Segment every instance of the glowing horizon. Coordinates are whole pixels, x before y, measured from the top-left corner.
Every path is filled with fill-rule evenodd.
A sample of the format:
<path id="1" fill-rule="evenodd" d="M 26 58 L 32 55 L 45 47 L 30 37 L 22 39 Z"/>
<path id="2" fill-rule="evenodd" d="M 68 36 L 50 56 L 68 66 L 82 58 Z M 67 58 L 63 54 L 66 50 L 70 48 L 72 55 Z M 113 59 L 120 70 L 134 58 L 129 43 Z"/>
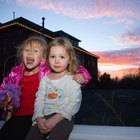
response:
<path id="1" fill-rule="evenodd" d="M 140 52 L 140 48 L 135 48 L 131 49 L 126 49 L 122 51 L 123 50 L 119 51 L 99 52 L 93 52 L 100 57 L 98 61 L 98 66 L 99 72 L 103 73 L 102 74 L 106 72 L 107 73 L 111 74 L 112 77 L 114 77 L 116 76 L 120 78 L 124 75 L 131 73 L 135 73 L 138 69 L 139 67 L 140 69 L 140 55 L 139 57 Z"/>

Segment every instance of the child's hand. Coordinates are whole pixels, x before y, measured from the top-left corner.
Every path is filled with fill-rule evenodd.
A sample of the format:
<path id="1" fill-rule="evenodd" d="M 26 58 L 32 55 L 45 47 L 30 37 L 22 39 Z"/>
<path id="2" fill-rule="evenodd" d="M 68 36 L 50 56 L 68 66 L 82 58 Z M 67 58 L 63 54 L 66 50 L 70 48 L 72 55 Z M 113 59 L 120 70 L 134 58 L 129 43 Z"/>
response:
<path id="1" fill-rule="evenodd" d="M 56 114 L 50 118 L 45 121 L 45 125 L 47 129 L 47 132 L 52 130 L 56 125 L 58 123 L 62 120 L 64 119 L 64 118 L 61 113 L 58 113 Z"/>
<path id="2" fill-rule="evenodd" d="M 12 101 L 10 95 L 7 93 L 3 100 L 0 102 L 0 108 L 3 108 L 4 114 L 4 118 L 6 122 L 9 118 L 11 118 L 12 115 L 14 111 L 14 109 L 12 105 Z"/>
<path id="3" fill-rule="evenodd" d="M 6 112 L 7 110 L 7 115 L 5 120 L 7 121 L 8 120 L 12 117 L 14 110 L 13 106 L 10 104 L 9 103 L 7 108 Z"/>
<path id="4" fill-rule="evenodd" d="M 0 102 L 0 108 L 2 108 L 6 105 L 9 105 L 11 100 L 11 98 L 8 93 L 7 94 L 4 99 Z"/>
<path id="5" fill-rule="evenodd" d="M 0 109 L 3 108 L 4 104 L 4 102 L 2 100 L 0 103 Z"/>
<path id="6" fill-rule="evenodd" d="M 51 131 L 45 124 L 46 124 L 46 119 L 41 117 L 38 117 L 36 120 L 38 127 L 40 130 L 40 132 L 46 134 Z"/>
<path id="7" fill-rule="evenodd" d="M 55 127 L 56 123 L 56 122 L 52 116 L 51 118 L 47 119 L 44 124 L 45 124 L 46 128 L 48 128 L 48 130 L 46 131 L 51 130 Z"/>
<path id="8" fill-rule="evenodd" d="M 76 74 L 74 75 L 73 76 L 73 81 L 74 79 L 77 83 L 81 84 L 84 83 L 85 77 L 81 74 Z"/>

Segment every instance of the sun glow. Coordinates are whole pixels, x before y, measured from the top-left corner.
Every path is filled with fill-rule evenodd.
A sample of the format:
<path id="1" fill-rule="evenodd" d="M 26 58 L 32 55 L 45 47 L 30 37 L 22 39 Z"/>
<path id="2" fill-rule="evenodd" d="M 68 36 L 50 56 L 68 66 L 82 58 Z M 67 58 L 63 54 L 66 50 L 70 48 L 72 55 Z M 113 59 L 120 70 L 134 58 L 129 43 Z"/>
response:
<path id="1" fill-rule="evenodd" d="M 136 68 L 136 66 L 130 65 L 124 65 L 109 63 L 100 63 L 98 64 L 99 66 L 99 70 L 104 71 L 114 71 L 123 69 Z"/>
<path id="2" fill-rule="evenodd" d="M 138 67 L 137 67 L 133 65 L 123 65 L 111 63 L 99 63 L 98 65 L 100 74 L 107 73 L 109 73 L 111 75 L 111 79 L 112 78 L 116 77 L 121 78 L 125 75 L 128 74 L 132 74 L 137 72 Z"/>

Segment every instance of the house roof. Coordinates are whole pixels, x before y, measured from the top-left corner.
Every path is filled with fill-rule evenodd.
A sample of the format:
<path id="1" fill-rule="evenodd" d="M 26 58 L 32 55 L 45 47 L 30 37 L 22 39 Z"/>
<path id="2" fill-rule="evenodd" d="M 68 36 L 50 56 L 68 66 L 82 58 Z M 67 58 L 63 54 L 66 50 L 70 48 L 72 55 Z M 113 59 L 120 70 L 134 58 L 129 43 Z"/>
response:
<path id="1" fill-rule="evenodd" d="M 68 36 L 73 39 L 77 41 L 77 42 L 81 42 L 82 41 L 78 39 L 73 36 L 71 36 L 71 35 L 67 33 L 62 30 L 60 30 L 53 33 L 57 36 L 60 35 L 64 36 L 62 35 Z"/>
<path id="2" fill-rule="evenodd" d="M 49 39 L 54 39 L 58 34 L 60 35 L 62 34 L 68 36 L 73 39 L 79 42 L 80 42 L 82 41 L 78 39 L 73 36 L 72 36 L 65 32 L 61 30 L 59 31 L 54 32 L 45 28 L 42 26 L 36 24 L 22 17 L 21 17 L 14 19 L 10 21 L 4 23 L 0 23 L 0 29 L 3 29 L 11 26 L 18 25 L 25 28 L 37 33 L 42 35 L 42 34 L 46 37 L 51 38 Z M 78 47 L 73 47 L 76 49 L 91 56 L 96 57 L 98 60 L 99 56 L 93 54 L 87 51 L 82 48 Z"/>
<path id="3" fill-rule="evenodd" d="M 97 58 L 98 60 L 100 57 L 90 52 L 89 52 L 86 50 L 80 47 L 76 47 L 76 49 L 83 52 L 93 56 Z"/>
<path id="4" fill-rule="evenodd" d="M 10 26 L 18 25 L 33 31 L 39 34 L 44 34 L 44 36 L 45 36 L 52 39 L 54 38 L 54 33 L 51 31 L 47 29 L 42 27 L 42 26 L 36 24 L 22 17 L 18 17 L 20 18 L 17 18 L 13 20 L 12 20 L 0 25 L 0 29 L 9 27 Z"/>

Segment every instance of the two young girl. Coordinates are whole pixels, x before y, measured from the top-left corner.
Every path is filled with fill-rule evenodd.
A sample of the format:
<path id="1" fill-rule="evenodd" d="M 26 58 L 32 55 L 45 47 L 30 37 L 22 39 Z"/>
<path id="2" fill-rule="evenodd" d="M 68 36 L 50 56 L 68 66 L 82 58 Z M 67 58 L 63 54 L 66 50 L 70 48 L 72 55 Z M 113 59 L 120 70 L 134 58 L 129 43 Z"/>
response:
<path id="1" fill-rule="evenodd" d="M 44 38 L 43 38 L 39 36 L 32 36 L 23 42 L 23 43 L 19 48 L 18 53 L 17 53 L 20 60 L 21 60 L 21 64 L 17 66 L 13 67 L 9 75 L 3 79 L 3 81 L 0 87 L 0 97 L 2 94 L 2 99 L 8 98 L 8 105 L 5 103 L 6 104 L 2 105 L 7 107 L 7 111 L 11 106 L 13 109 L 13 113 L 12 117 L 8 120 L 7 120 L 3 126 L 0 131 L 0 138 L 3 140 L 12 140 L 10 139 L 19 140 L 24 140 L 32 124 L 32 119 L 34 107 L 35 97 L 36 99 L 36 93 L 38 90 L 38 86 L 41 79 L 46 75 L 50 74 L 51 72 L 50 68 L 46 65 L 47 44 Z M 81 84 L 82 83 L 86 83 L 89 81 L 90 77 L 89 73 L 81 66 L 76 72 L 76 81 Z M 51 131 L 52 126 L 47 130 Z M 63 81 L 62 84 L 63 86 Z"/>

